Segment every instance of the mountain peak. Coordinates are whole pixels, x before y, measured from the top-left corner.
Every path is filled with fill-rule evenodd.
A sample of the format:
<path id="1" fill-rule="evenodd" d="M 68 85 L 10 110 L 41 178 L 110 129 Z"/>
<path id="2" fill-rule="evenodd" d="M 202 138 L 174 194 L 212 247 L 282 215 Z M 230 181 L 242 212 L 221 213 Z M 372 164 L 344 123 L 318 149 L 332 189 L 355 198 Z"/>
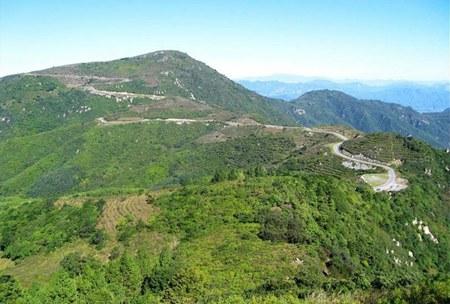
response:
<path id="1" fill-rule="evenodd" d="M 198 103 L 205 104 L 214 107 L 217 111 L 251 116 L 256 120 L 273 122 L 274 116 L 278 122 L 290 120 L 288 115 L 279 102 L 259 95 L 245 88 L 229 79 L 204 63 L 191 57 L 186 53 L 175 50 L 160 50 L 150 53 L 103 62 L 93 62 L 57 67 L 33 73 L 34 74 L 55 77 L 70 86 L 87 89 L 88 91 L 97 90 L 153 95 L 162 98 L 180 97 Z"/>
<path id="2" fill-rule="evenodd" d="M 176 56 L 193 58 L 186 53 L 178 50 L 158 50 L 156 51 L 155 51 L 147 53 L 140 55 L 135 56 L 132 58 L 137 58 L 144 57 L 142 58 L 152 57 L 171 56 Z"/>
<path id="3" fill-rule="evenodd" d="M 155 51 L 135 56 L 122 58 L 121 60 L 143 60 L 141 59 L 152 61 L 157 61 L 162 63 L 167 62 L 180 60 L 183 61 L 188 61 L 193 63 L 195 62 L 201 64 L 201 62 L 197 60 L 196 60 L 188 54 L 187 53 L 176 50 L 157 50 L 159 51 Z"/>
<path id="4" fill-rule="evenodd" d="M 316 90 L 310 91 L 300 96 L 298 99 L 304 99 L 319 98 L 327 100 L 348 100 L 346 99 L 356 100 L 356 98 L 341 91 L 335 90 L 324 89 L 322 90 Z"/>

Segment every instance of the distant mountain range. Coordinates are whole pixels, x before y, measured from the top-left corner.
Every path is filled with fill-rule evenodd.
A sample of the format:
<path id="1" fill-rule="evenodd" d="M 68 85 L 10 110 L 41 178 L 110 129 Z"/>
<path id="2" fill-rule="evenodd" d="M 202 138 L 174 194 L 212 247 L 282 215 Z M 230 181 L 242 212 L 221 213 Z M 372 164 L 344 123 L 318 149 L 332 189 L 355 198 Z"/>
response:
<path id="1" fill-rule="evenodd" d="M 243 80 L 237 81 L 249 89 L 268 97 L 290 100 L 294 99 L 309 91 L 325 89 L 342 91 L 358 98 L 365 99 L 373 99 L 400 104 L 404 106 L 409 106 L 419 112 L 439 112 L 450 107 L 450 85 L 448 82 L 432 83 L 419 83 L 399 81 L 394 81 L 362 82 L 356 81 L 342 82 L 301 77 L 292 78 L 280 77 L 287 81 L 279 81 L 269 80 L 265 78 L 257 79 Z"/>
<path id="2" fill-rule="evenodd" d="M 310 91 L 289 103 L 294 106 L 294 114 L 297 118 L 297 121 L 306 126 L 312 126 L 325 124 L 332 125 L 347 125 L 359 130 L 367 132 L 395 132 L 405 136 L 410 135 L 424 140 L 436 146 L 446 147 L 450 146 L 450 108 L 442 112 L 430 113 L 420 113 L 409 107 L 405 107 L 398 104 L 388 103 L 375 100 L 361 100 L 339 91 L 327 90 Z"/>

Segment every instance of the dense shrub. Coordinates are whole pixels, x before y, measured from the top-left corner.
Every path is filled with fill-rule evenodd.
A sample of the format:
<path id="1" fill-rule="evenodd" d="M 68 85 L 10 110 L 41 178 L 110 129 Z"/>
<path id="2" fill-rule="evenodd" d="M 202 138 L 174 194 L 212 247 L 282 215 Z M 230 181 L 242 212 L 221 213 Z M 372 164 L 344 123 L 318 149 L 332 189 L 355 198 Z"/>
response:
<path id="1" fill-rule="evenodd" d="M 72 276 L 77 276 L 82 275 L 85 269 L 85 268 L 88 264 L 92 265 L 96 263 L 96 261 L 91 257 L 86 256 L 82 256 L 79 252 L 75 252 L 65 256 L 60 263 L 61 267 L 66 271 Z"/>
<path id="2" fill-rule="evenodd" d="M 33 184 L 28 192 L 29 195 L 33 197 L 53 197 L 59 194 L 67 192 L 75 186 L 77 185 L 80 178 L 80 170 L 76 168 L 65 168 L 63 167 L 44 175 L 40 178 Z"/>
<path id="3" fill-rule="evenodd" d="M 5 256 L 14 259 L 22 258 L 43 251 L 51 251 L 62 246 L 65 243 L 72 241 L 77 238 L 82 238 L 100 241 L 99 234 L 96 228 L 97 220 L 101 212 L 102 203 L 98 204 L 87 202 L 80 207 L 65 205 L 60 208 L 56 207 L 43 200 L 23 204 L 16 208 L 12 207 L 0 213 L 0 249 L 3 250 Z"/>
<path id="4" fill-rule="evenodd" d="M 286 241 L 292 243 L 299 243 L 306 240 L 305 234 L 305 225 L 302 221 L 300 216 L 290 207 L 281 208 L 277 207 L 263 210 L 260 216 L 261 228 L 259 235 L 263 240 L 278 241 Z"/>
<path id="5" fill-rule="evenodd" d="M 8 275 L 0 275 L 0 303 L 9 304 L 17 303 L 17 300 L 21 297 L 22 293 L 22 291 L 18 283 L 12 276 Z"/>

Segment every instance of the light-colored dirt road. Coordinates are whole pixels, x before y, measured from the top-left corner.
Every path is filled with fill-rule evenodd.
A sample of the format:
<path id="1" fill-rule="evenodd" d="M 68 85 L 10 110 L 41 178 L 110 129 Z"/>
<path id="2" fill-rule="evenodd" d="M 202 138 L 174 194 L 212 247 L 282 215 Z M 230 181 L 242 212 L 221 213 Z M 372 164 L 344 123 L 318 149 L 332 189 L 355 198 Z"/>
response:
<path id="1" fill-rule="evenodd" d="M 394 169 L 386 165 L 376 161 L 368 159 L 360 159 L 353 156 L 353 155 L 349 156 L 342 153 L 342 144 L 349 139 L 341 134 L 331 131 L 322 130 L 316 129 L 308 129 L 312 132 L 330 134 L 342 140 L 332 145 L 333 154 L 341 158 L 354 162 L 368 165 L 381 168 L 387 171 L 388 177 L 386 181 L 382 184 L 373 188 L 376 192 L 385 191 L 399 191 L 407 187 L 402 183 L 397 183 L 398 178 L 396 173 Z"/>
<path id="2" fill-rule="evenodd" d="M 407 187 L 404 183 L 399 183 L 399 179 L 394 169 L 387 165 L 381 163 L 377 161 L 366 158 L 362 159 L 351 155 L 344 154 L 342 151 L 342 144 L 349 139 L 345 136 L 339 133 L 321 129 L 298 127 L 291 127 L 276 125 L 264 125 L 257 123 L 248 124 L 240 122 L 228 121 L 224 121 L 201 119 L 168 118 L 166 119 L 139 119 L 141 118 L 124 119 L 112 121 L 108 121 L 102 117 L 96 119 L 100 124 L 105 126 L 147 122 L 152 121 L 159 121 L 170 122 L 178 124 L 203 123 L 223 123 L 224 125 L 238 127 L 238 126 L 257 125 L 263 126 L 268 128 L 285 129 L 283 128 L 294 129 L 300 129 L 315 133 L 329 134 L 337 137 L 340 141 L 332 144 L 332 153 L 341 158 L 357 163 L 364 164 L 384 169 L 387 173 L 388 179 L 382 184 L 374 187 L 374 190 L 378 192 L 385 191 L 389 192 L 392 191 L 399 191 Z"/>
<path id="3" fill-rule="evenodd" d="M 142 94 L 125 92 L 113 91 L 99 90 L 91 86 L 84 86 L 81 88 L 92 94 L 106 97 L 110 98 L 115 97 L 113 98 L 124 99 L 145 98 L 147 98 L 153 100 L 160 100 L 165 98 L 165 96 L 159 95 Z"/>
<path id="4" fill-rule="evenodd" d="M 333 144 L 333 153 L 338 156 L 345 159 L 350 160 L 354 162 L 369 165 L 376 167 L 382 168 L 387 171 L 388 175 L 388 179 L 381 185 L 374 187 L 374 190 L 378 192 L 381 191 L 398 191 L 403 189 L 403 185 L 397 184 L 397 177 L 396 173 L 394 169 L 386 165 L 384 165 L 374 161 L 357 159 L 352 156 L 347 156 L 341 152 L 341 147 L 344 141 L 343 141 Z"/>

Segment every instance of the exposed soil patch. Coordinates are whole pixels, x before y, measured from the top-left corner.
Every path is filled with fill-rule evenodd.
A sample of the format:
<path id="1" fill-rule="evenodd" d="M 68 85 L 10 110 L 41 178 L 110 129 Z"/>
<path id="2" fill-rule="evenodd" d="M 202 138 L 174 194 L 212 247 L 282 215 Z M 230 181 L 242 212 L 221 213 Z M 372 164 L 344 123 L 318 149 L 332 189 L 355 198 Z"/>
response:
<path id="1" fill-rule="evenodd" d="M 108 199 L 107 198 L 105 207 L 97 225 L 98 228 L 103 229 L 110 235 L 115 235 L 117 231 L 117 226 L 126 216 L 131 216 L 136 222 L 140 220 L 146 222 L 150 216 L 159 211 L 151 203 L 147 202 L 147 195 L 140 195 L 141 196 L 116 197 Z"/>
<path id="2" fill-rule="evenodd" d="M 69 205 L 78 207 L 82 207 L 82 206 L 88 199 L 84 197 L 73 198 L 69 197 L 61 197 L 63 198 L 59 198 L 54 204 L 55 207 L 61 208 L 65 205 Z"/>
<path id="3" fill-rule="evenodd" d="M 213 143 L 218 142 L 224 142 L 228 140 L 229 138 L 228 136 L 223 133 L 218 131 L 213 131 L 215 132 L 212 132 L 202 136 L 196 140 L 196 143 L 203 144 Z"/>
<path id="4" fill-rule="evenodd" d="M 67 86 L 76 88 L 83 87 L 88 85 L 97 84 L 115 84 L 127 82 L 132 81 L 128 78 L 110 77 L 105 77 L 90 75 L 79 75 L 67 73 L 66 72 L 58 73 L 56 70 L 55 73 L 48 73 L 42 72 L 34 73 L 30 73 L 27 75 L 40 76 L 47 76 L 56 78 Z M 69 66 L 65 67 L 69 69 Z"/>
<path id="5" fill-rule="evenodd" d="M 153 110 L 170 109 L 181 109 L 191 111 L 207 111 L 211 109 L 209 105 L 191 100 L 179 97 L 167 98 L 160 101 L 148 104 L 135 105 L 131 106 L 130 110 L 139 113 L 141 113 Z"/>

